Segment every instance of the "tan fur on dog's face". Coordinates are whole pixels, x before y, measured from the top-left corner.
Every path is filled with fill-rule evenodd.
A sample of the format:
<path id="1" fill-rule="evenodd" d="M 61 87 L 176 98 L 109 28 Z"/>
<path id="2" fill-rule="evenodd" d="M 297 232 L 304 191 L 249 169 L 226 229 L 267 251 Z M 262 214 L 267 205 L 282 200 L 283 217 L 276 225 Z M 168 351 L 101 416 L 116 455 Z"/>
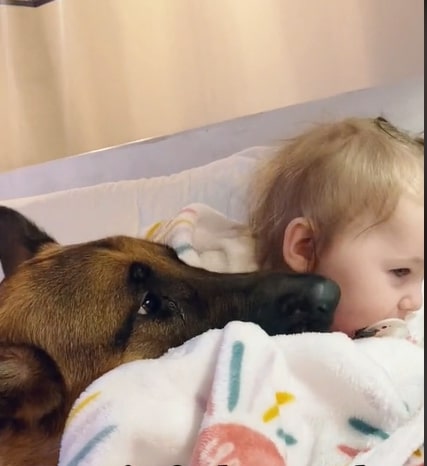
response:
<path id="1" fill-rule="evenodd" d="M 172 346 L 180 345 L 187 337 L 187 331 L 183 329 L 184 323 L 177 309 L 158 321 L 147 315 L 143 315 L 144 309 L 140 309 L 146 292 L 153 293 L 153 300 L 160 294 L 174 296 L 174 300 L 193 302 L 198 299 L 192 287 L 186 285 L 186 281 L 190 281 L 192 269 L 183 266 L 169 249 L 142 240 L 120 237 L 74 246 L 45 245 L 36 257 L 24 263 L 2 286 L 0 297 L 0 341 L 7 339 L 11 343 L 29 343 L 44 350 L 57 364 L 69 390 L 79 392 L 97 376 L 124 362 L 138 358 L 151 358 L 159 356 Z M 146 269 L 146 275 L 139 278 L 132 277 L 131 268 L 135 263 Z"/>
<path id="2" fill-rule="evenodd" d="M 222 327 L 231 320 L 252 321 L 259 324 L 269 333 L 294 333 L 306 330 L 328 331 L 339 296 L 339 291 L 334 283 L 314 275 L 288 275 L 281 273 L 217 274 L 190 267 L 182 263 L 171 249 L 139 239 L 124 237 L 109 238 L 78 245 L 61 246 L 17 212 L 0 206 L 0 258 L 7 278 L 0 284 L 0 466 L 51 466 L 57 463 L 60 438 L 68 412 L 78 395 L 97 377 L 127 361 L 158 357 L 168 350 L 211 328 Z"/>

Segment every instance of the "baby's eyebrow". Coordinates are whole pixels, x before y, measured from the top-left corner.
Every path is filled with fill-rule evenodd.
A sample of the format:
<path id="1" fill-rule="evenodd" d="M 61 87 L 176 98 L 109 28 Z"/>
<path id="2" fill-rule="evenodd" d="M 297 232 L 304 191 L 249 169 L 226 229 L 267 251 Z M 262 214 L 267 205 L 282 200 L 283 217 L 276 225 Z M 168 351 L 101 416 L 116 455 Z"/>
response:
<path id="1" fill-rule="evenodd" d="M 424 258 L 418 257 L 411 257 L 407 259 L 410 263 L 416 266 L 420 266 L 424 267 Z"/>
<path id="2" fill-rule="evenodd" d="M 393 261 L 397 263 L 400 262 L 409 263 L 418 266 L 423 266 L 424 264 L 424 258 L 418 257 L 395 257 Z"/>

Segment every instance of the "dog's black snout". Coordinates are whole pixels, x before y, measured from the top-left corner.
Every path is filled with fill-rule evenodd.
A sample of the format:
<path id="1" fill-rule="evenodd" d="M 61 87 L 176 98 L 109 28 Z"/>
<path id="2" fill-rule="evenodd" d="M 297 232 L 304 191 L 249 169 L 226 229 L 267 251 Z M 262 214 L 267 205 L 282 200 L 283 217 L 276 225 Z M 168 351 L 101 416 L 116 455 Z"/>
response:
<path id="1" fill-rule="evenodd" d="M 308 293 L 308 297 L 313 304 L 316 308 L 327 313 L 333 312 L 337 306 L 340 298 L 340 288 L 334 281 L 327 279 L 320 280 L 312 286 Z"/>
<path id="2" fill-rule="evenodd" d="M 129 272 L 129 278 L 132 283 L 141 284 L 145 282 L 148 278 L 150 275 L 151 271 L 150 267 L 143 263 L 139 262 L 134 262 L 130 265 Z"/>

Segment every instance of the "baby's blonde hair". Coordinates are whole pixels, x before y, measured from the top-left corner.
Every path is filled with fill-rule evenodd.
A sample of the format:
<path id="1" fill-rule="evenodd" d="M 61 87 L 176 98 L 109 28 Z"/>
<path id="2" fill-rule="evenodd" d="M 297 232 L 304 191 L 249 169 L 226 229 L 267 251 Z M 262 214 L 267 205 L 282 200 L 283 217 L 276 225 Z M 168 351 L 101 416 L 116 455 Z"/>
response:
<path id="1" fill-rule="evenodd" d="M 370 215 L 376 224 L 386 221 L 393 213 L 401 196 L 406 193 L 422 199 L 424 183 L 424 139 L 413 137 L 398 129 L 383 118 L 349 118 L 338 122 L 319 124 L 291 140 L 263 165 L 255 175 L 249 193 L 249 222 L 255 238 L 257 260 L 261 268 L 286 268 L 283 259 L 282 248 L 285 229 L 292 220 L 298 217 L 306 217 L 314 233 L 316 253 L 327 247 L 335 234 L 362 216 Z"/>

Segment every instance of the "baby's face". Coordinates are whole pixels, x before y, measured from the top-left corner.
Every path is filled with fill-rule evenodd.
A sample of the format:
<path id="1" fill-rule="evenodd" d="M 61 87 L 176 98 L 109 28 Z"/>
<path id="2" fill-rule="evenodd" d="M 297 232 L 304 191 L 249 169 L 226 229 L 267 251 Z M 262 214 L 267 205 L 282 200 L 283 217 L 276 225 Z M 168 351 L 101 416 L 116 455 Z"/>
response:
<path id="1" fill-rule="evenodd" d="M 387 318 L 406 318 L 408 314 L 420 308 L 422 304 L 422 283 L 424 276 L 424 206 L 408 198 L 401 198 L 394 215 L 387 221 L 365 231 L 363 227 L 351 228 L 336 237 L 331 246 L 320 255 L 316 272 L 336 281 L 341 287 L 341 298 L 333 325 L 333 330 L 342 331 L 352 337 L 357 330 Z"/>

